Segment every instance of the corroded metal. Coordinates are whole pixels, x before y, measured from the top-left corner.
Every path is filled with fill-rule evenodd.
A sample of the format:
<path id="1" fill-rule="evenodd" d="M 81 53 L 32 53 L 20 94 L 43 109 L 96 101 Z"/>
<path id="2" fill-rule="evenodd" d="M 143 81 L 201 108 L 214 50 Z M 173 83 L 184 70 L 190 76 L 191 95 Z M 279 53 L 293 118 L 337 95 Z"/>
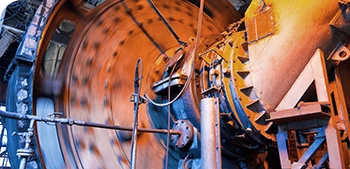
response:
<path id="1" fill-rule="evenodd" d="M 22 47 L 18 53 L 20 60 L 29 63 L 20 70 L 9 68 L 8 75 L 14 70 L 16 75 L 20 72 L 29 72 L 25 78 L 12 76 L 12 83 L 20 84 L 9 90 L 17 90 L 14 96 L 16 103 L 11 109 L 22 114 L 31 113 L 32 107 L 39 98 L 49 98 L 54 100 L 54 110 L 60 112 L 68 119 L 78 119 L 97 122 L 89 125 L 118 126 L 127 131 L 104 130 L 97 128 L 56 126 L 58 143 L 61 149 L 54 152 L 62 154 L 66 168 L 130 168 L 131 141 L 137 136 L 137 151 L 133 151 L 139 157 L 135 168 L 161 168 L 165 165 L 175 169 L 181 164 L 188 166 L 198 166 L 198 131 L 204 136 L 215 135 L 216 141 L 215 148 L 202 155 L 203 161 L 209 161 L 210 167 L 222 164 L 209 158 L 223 154 L 223 168 L 239 165 L 242 169 L 247 166 L 262 166 L 265 159 L 267 146 L 274 147 L 276 129 L 273 123 L 267 120 L 293 84 L 317 48 L 322 48 L 327 57 L 338 43 L 348 47 L 344 39 L 348 27 L 339 16 L 339 4 L 335 1 L 306 1 L 253 0 L 243 19 L 228 1 L 220 0 L 206 1 L 203 18 L 203 24 L 196 23 L 198 15 L 198 4 L 191 0 L 166 1 L 156 0 L 151 5 L 146 1 L 131 1 L 107 0 L 103 1 L 61 0 L 56 5 L 50 16 L 52 5 L 40 10 L 46 17 L 36 16 L 33 23 L 43 29 L 29 28 Z M 188 120 L 193 126 L 195 150 L 189 150 L 191 133 L 187 135 L 174 136 L 175 147 L 166 148 L 166 139 L 163 135 L 138 132 L 130 133 L 134 121 L 132 117 L 132 104 L 128 100 L 133 91 L 134 78 L 130 75 L 138 58 L 143 58 L 145 76 L 144 87 L 140 89 L 140 93 L 146 93 L 144 99 L 150 103 L 140 105 L 139 122 L 139 132 L 143 130 L 167 133 L 161 129 L 171 125 L 165 121 L 168 113 L 172 115 L 173 121 Z M 200 121 L 199 100 L 207 97 L 218 97 L 215 113 L 221 113 L 216 120 L 215 131 L 205 132 L 207 123 L 213 124 L 213 120 Z M 57 32 L 65 32 L 60 28 L 71 24 L 75 25 L 63 39 L 57 39 Z M 211 138 L 202 138 L 202 148 L 213 147 L 204 143 L 213 144 Z M 335 28 L 342 33 L 334 33 L 328 25 L 333 18 Z M 327 131 L 338 139 L 327 144 L 340 140 L 336 130 Z M 287 135 L 283 132 L 276 135 L 285 141 Z M 177 76 L 169 77 L 169 69 L 175 70 Z M 24 121 L 17 121 L 19 128 L 26 128 Z M 336 124 L 345 129 L 350 128 L 342 122 Z M 193 38 L 201 27 L 201 37 Z M 347 119 L 343 111 L 340 115 L 342 120 Z M 182 50 L 172 57 L 174 49 Z M 42 137 L 38 137 L 39 143 L 46 140 Z M 169 88 L 173 93 L 161 92 Z M 330 158 L 334 157 L 335 152 L 329 152 Z M 165 154 L 169 151 L 169 164 Z M 41 136 L 46 134 L 44 130 L 39 131 Z M 217 142 L 221 135 L 222 143 Z M 34 74 L 34 85 L 31 78 Z M 39 154 L 49 150 L 41 150 Z M 340 50 L 336 55 L 341 56 Z M 32 67 L 35 60 L 35 68 Z M 283 144 L 282 148 L 288 147 Z"/>
<path id="2" fill-rule="evenodd" d="M 55 28 L 62 20 L 67 19 L 75 23 L 76 28 L 62 58 L 57 75 L 53 81 L 48 81 L 42 72 L 42 68 L 37 63 L 35 83 L 41 86 L 52 87 L 48 90 L 36 89 L 37 96 L 52 95 L 56 96 L 57 111 L 63 112 L 66 117 L 123 126 L 131 126 L 133 118 L 124 114 L 132 114 L 132 106 L 128 99 L 133 89 L 133 79 L 129 74 L 137 58 L 142 58 L 144 62 L 144 70 L 146 76 L 153 78 L 162 75 L 153 70 L 147 74 L 151 67 L 162 52 L 178 46 L 176 41 L 166 27 L 146 1 L 106 1 L 94 8 L 85 8 L 83 1 L 72 1 L 73 5 L 68 1 L 60 1 L 57 5 L 43 37 L 39 50 L 37 62 L 41 63 L 45 61 L 45 51 Z M 68 167 L 101 168 L 128 168 L 130 156 L 130 142 L 127 138 L 130 133 L 81 128 L 77 127 L 58 127 L 59 142 L 62 146 L 62 153 Z M 196 35 L 196 21 L 198 8 L 191 1 L 153 1 L 181 39 L 186 40 Z M 137 153 L 138 159 L 136 168 L 159 168 L 163 167 L 165 150 L 162 136 L 141 133 L 138 137 Z M 239 16 L 232 6 L 223 6 L 221 2 L 209 1 L 206 4 L 206 13 L 203 18 L 202 36 L 221 32 L 233 21 L 238 20 Z M 157 127 L 157 119 L 148 120 L 146 105 L 140 105 L 139 122 L 140 128 Z M 177 167 L 177 155 L 172 155 L 169 160 L 169 168 Z M 146 87 L 142 88 L 141 92 L 150 91 L 153 83 L 145 82 Z M 57 91 L 49 91 L 53 89 Z"/>

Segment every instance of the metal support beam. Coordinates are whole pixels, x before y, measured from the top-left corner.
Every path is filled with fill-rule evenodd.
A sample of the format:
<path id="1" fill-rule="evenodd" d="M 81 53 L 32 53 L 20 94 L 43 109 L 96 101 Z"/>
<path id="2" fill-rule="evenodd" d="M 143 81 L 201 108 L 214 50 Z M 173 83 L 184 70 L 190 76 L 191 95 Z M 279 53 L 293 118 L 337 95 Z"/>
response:
<path id="1" fill-rule="evenodd" d="M 279 127 L 279 131 L 276 136 L 276 140 L 277 140 L 279 154 L 280 158 L 281 166 L 283 168 L 290 168 L 291 166 L 291 161 L 289 160 L 288 149 L 287 141 L 288 139 L 287 130 L 286 132 L 283 128 Z"/>
<path id="2" fill-rule="evenodd" d="M 318 137 L 299 160 L 298 162 L 292 164 L 292 168 L 306 168 L 309 161 L 320 146 L 326 141 L 328 153 L 322 157 L 317 165 L 319 167 L 324 163 L 329 155 L 329 164 L 330 168 L 345 169 L 345 165 L 342 144 L 340 134 L 337 128 L 338 113 L 341 116 L 345 112 L 335 113 L 339 105 L 334 105 L 333 100 L 338 104 L 341 96 L 336 95 L 338 99 L 332 98 L 331 93 L 335 93 L 339 92 L 336 84 L 332 86 L 328 79 L 328 75 L 323 52 L 319 49 L 317 49 L 314 55 L 299 76 L 280 103 L 276 109 L 278 111 L 270 113 L 270 120 L 278 124 L 283 127 L 284 130 L 300 130 L 312 128 L 319 128 Z M 277 135 L 277 142 L 278 144 L 282 168 L 290 168 L 288 161 L 288 156 L 287 147 L 285 141 L 288 139 L 285 131 L 281 130 Z M 304 94 L 312 83 L 313 81 L 315 84 L 318 102 L 298 104 L 298 108 L 294 108 Z M 326 110 L 322 105 L 327 104 Z M 344 116 L 340 118 L 345 120 Z"/>
<path id="3" fill-rule="evenodd" d="M 322 165 L 325 163 L 329 156 L 328 157 L 328 153 L 327 151 L 315 166 L 315 169 L 321 169 Z"/>
<path id="4" fill-rule="evenodd" d="M 7 49 L 14 40 L 15 40 L 16 36 L 16 35 L 8 31 L 7 31 L 5 32 L 4 32 L 0 40 L 0 58 L 1 58 Z"/>
<path id="5" fill-rule="evenodd" d="M 310 161 L 313 156 L 325 141 L 325 132 L 324 128 L 320 128 L 318 134 L 316 135 L 315 140 L 312 144 L 303 155 L 298 161 L 297 163 L 305 165 Z"/>
<path id="6" fill-rule="evenodd" d="M 201 116 L 200 120 L 201 124 L 201 168 L 204 169 L 221 169 L 221 159 L 220 138 L 220 134 L 219 127 L 220 129 L 219 117 L 218 100 L 215 98 L 205 98 L 201 100 L 200 109 L 201 107 Z"/>
<path id="7" fill-rule="evenodd" d="M 345 169 L 345 162 L 343 156 L 343 152 L 341 140 L 339 131 L 335 128 L 333 123 L 332 120 L 334 119 L 331 119 L 325 131 L 327 146 L 327 148 L 329 156 L 329 164 L 330 168 L 341 169 Z"/>
<path id="8" fill-rule="evenodd" d="M 327 102 L 328 100 L 327 92 L 325 86 L 326 86 L 324 78 L 328 74 L 321 69 L 324 67 L 324 56 L 323 52 L 319 49 L 318 49 L 313 56 L 309 62 L 305 67 L 294 83 L 277 107 L 276 110 L 282 110 L 294 108 L 294 106 L 298 103 L 300 99 L 304 94 L 305 92 L 314 81 L 317 89 L 317 93 L 318 101 L 321 102 Z"/>
<path id="9" fill-rule="evenodd" d="M 0 14 L 0 35 L 2 31 L 2 28 L 5 16 L 7 9 L 6 11 L 6 7 L 3 11 L 0 7 L 1 16 Z"/>

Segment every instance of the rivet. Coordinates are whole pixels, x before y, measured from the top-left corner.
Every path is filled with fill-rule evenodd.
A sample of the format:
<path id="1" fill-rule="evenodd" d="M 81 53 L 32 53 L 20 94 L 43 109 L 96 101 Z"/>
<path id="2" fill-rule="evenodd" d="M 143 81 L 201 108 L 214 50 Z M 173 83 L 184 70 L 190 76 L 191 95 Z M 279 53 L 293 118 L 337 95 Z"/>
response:
<path id="1" fill-rule="evenodd" d="M 99 42 L 94 42 L 94 47 L 97 48 L 101 45 L 100 44 Z"/>
<path id="2" fill-rule="evenodd" d="M 112 20 L 116 23 L 117 23 L 121 20 L 117 17 L 116 17 Z"/>
<path id="3" fill-rule="evenodd" d="M 113 57 L 116 57 L 118 54 L 118 52 L 116 51 L 114 52 L 113 53 Z"/>
<path id="4" fill-rule="evenodd" d="M 110 28 L 104 28 L 103 31 L 103 33 L 107 34 L 109 32 Z"/>
<path id="5" fill-rule="evenodd" d="M 99 20 L 96 25 L 99 26 L 101 26 L 103 23 L 103 21 L 101 20 Z"/>
<path id="6" fill-rule="evenodd" d="M 82 85 L 86 85 L 88 81 L 88 78 L 84 76 L 82 80 Z"/>
<path id="7" fill-rule="evenodd" d="M 91 66 L 92 64 L 92 60 L 93 59 L 89 58 L 86 63 L 87 66 Z"/>
<path id="8" fill-rule="evenodd" d="M 82 99 L 80 103 L 81 103 L 82 106 L 85 106 L 87 103 L 86 99 Z"/>
<path id="9" fill-rule="evenodd" d="M 122 40 L 118 43 L 121 45 L 123 45 L 125 42 L 125 40 Z"/>
<path id="10" fill-rule="evenodd" d="M 142 10 L 143 8 L 143 6 L 142 5 L 138 5 L 137 8 L 137 10 Z"/>

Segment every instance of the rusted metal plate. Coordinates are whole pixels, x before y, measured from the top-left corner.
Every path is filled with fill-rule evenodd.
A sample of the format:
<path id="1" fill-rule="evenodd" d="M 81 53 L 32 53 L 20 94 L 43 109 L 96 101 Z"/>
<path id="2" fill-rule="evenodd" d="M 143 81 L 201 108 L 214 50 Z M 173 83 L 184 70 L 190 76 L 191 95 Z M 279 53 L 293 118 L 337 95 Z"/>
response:
<path id="1" fill-rule="evenodd" d="M 272 34 L 273 34 L 274 30 L 273 15 L 272 11 L 272 7 L 268 6 L 263 9 L 263 10 L 259 12 L 254 16 L 245 20 L 246 29 L 248 37 L 248 43 L 252 43 L 257 41 Z"/>

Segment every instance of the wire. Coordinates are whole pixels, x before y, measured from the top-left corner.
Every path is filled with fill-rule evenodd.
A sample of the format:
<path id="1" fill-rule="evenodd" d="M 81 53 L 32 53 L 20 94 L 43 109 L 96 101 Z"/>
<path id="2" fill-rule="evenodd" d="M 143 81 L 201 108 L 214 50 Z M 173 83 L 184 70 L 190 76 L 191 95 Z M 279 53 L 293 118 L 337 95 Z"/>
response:
<path id="1" fill-rule="evenodd" d="M 167 134 L 166 151 L 166 156 L 165 169 L 168 169 L 169 148 L 170 140 L 169 142 L 170 138 L 170 124 L 171 120 L 170 115 L 171 117 L 171 113 L 170 108 L 171 110 L 170 104 L 168 105 L 167 116 L 167 130 L 168 130 Z M 168 89 L 168 100 L 172 99 L 171 98 L 171 85 L 170 87 L 171 78 L 168 79 L 169 84 Z M 170 77 L 173 75 L 175 68 L 177 64 L 175 62 L 175 64 L 172 69 L 170 73 L 170 74 L 169 78 Z"/>
<path id="2" fill-rule="evenodd" d="M 155 102 L 151 99 L 149 97 L 145 92 L 143 99 L 147 101 L 147 102 L 159 107 L 164 107 L 169 105 L 173 103 L 179 98 L 180 98 L 185 91 L 188 87 L 192 78 L 192 77 L 194 70 L 194 59 L 192 62 L 192 63 L 189 77 L 187 79 L 185 85 L 177 96 L 172 100 L 165 103 L 157 103 Z M 169 76 L 169 81 L 171 78 L 171 76 Z M 192 57 L 189 59 L 193 59 L 194 58 Z M 170 83 L 169 84 L 170 86 Z"/>
<path id="3" fill-rule="evenodd" d="M 185 85 L 180 92 L 172 101 L 168 101 L 167 103 L 157 103 L 150 99 L 146 93 L 144 95 L 143 100 L 144 98 L 147 102 L 159 107 L 164 107 L 169 105 L 173 103 L 179 98 L 182 96 L 182 95 L 186 90 L 190 84 L 193 75 L 195 64 L 195 56 L 197 52 L 198 48 L 201 31 L 202 23 L 202 17 L 204 9 L 204 0 L 201 0 L 200 5 L 200 7 L 198 19 L 197 31 L 195 44 L 193 52 L 191 52 L 190 57 L 190 61 L 192 61 L 191 70 L 190 68 L 190 73 L 186 81 Z M 171 76 L 169 76 L 169 81 L 171 78 Z M 170 86 L 170 83 L 169 84 Z"/>

